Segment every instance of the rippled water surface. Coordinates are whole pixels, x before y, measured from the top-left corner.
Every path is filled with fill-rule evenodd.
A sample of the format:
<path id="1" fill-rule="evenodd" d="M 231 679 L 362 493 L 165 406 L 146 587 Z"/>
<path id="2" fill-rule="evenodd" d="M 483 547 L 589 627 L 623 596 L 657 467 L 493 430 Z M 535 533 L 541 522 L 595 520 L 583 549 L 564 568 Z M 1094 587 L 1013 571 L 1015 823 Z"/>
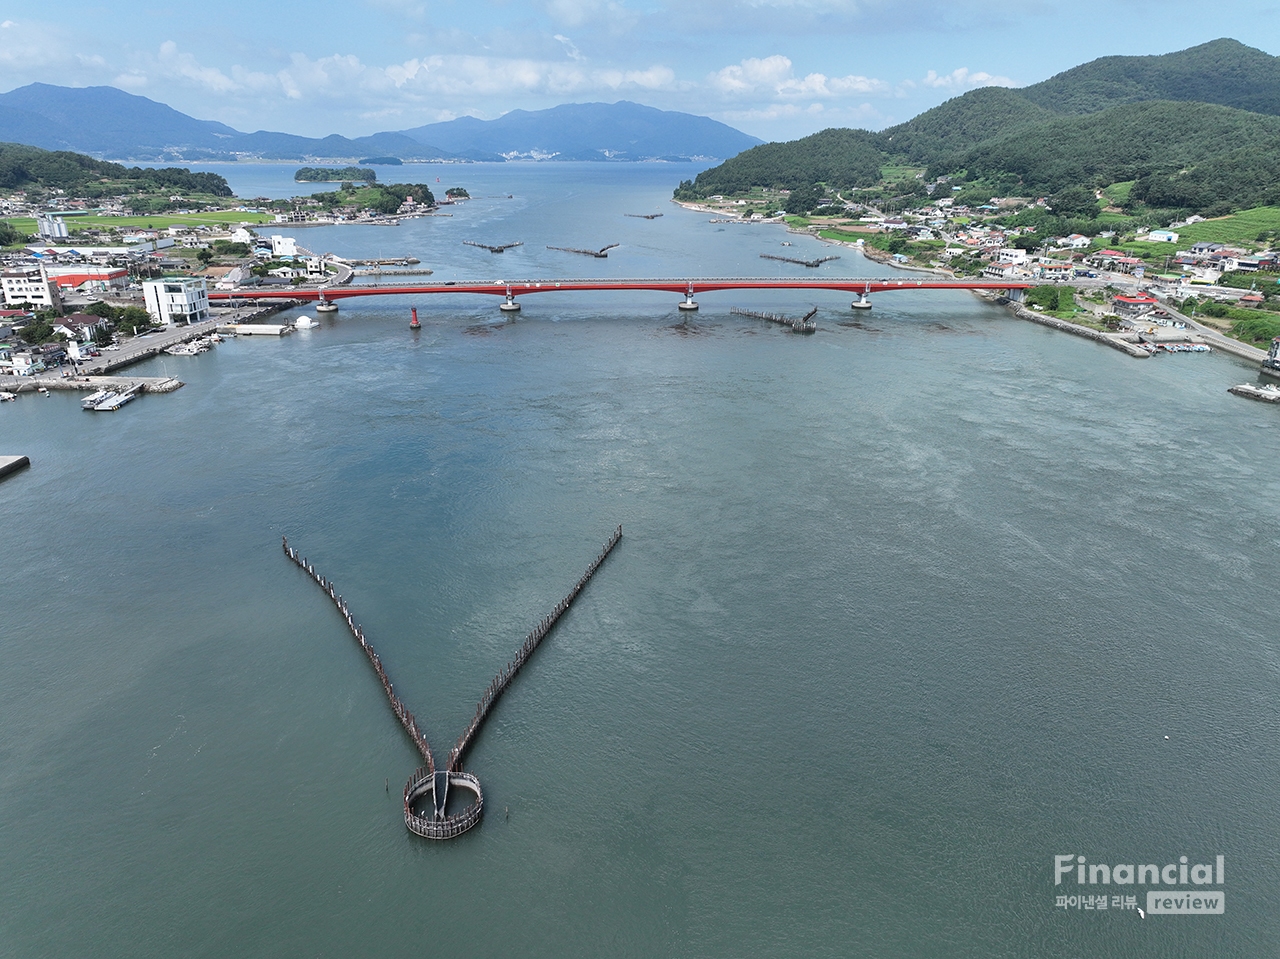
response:
<path id="1" fill-rule="evenodd" d="M 1276 683 L 1280 411 L 1224 392 L 1253 373 L 1223 356 L 1170 356 L 1142 361 L 1022 322 L 964 293 L 883 294 L 870 314 L 851 316 L 845 295 L 705 295 L 699 315 L 683 323 L 671 294 L 538 296 L 506 323 L 493 302 L 457 297 L 418 301 L 424 329 L 412 335 L 405 300 L 345 301 L 337 318 L 283 340 L 238 339 L 200 357 L 153 360 L 138 371 L 177 373 L 188 385 L 110 414 L 86 415 L 70 393 L 0 407 L 0 452 L 29 454 L 35 467 L 6 481 L 0 700 L 0 955 L 57 957 L 518 955 L 523 956 L 1261 956 L 1279 940 Z M 480 166 L 448 168 L 478 198 L 450 218 L 297 232 L 304 245 L 351 255 L 416 255 L 440 277 L 880 274 L 852 250 L 815 272 L 757 259 L 790 238 L 808 256 L 822 248 L 773 227 L 721 226 L 665 203 L 684 167 Z M 278 548 L 283 533 L 339 586 L 441 754 L 464 728 L 480 690 L 621 522 L 626 538 L 499 704 L 467 760 L 486 788 L 486 819 L 463 839 L 432 845 L 405 832 L 398 793 L 417 758 L 340 619 Z M 1227 860 L 1225 916 L 1172 918 L 1055 909 L 1052 857 L 1072 852 L 1101 863 Z M 800 313 L 818 304 L 818 334 L 804 338 L 727 312 L 732 305 Z M 543 247 L 623 245 L 599 262 Z M 526 244 L 499 257 L 461 246 L 461 239 Z"/>

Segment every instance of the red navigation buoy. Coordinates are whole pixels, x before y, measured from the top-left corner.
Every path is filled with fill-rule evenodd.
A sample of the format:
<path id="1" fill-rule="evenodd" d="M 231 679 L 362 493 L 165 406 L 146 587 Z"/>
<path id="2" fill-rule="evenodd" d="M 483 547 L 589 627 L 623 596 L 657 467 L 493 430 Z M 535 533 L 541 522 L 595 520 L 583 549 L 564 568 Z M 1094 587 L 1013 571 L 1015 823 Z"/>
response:
<path id="1" fill-rule="evenodd" d="M 421 324 L 420 323 L 417 314 L 416 307 L 412 307 L 412 316 L 410 324 L 410 329 L 420 329 Z"/>

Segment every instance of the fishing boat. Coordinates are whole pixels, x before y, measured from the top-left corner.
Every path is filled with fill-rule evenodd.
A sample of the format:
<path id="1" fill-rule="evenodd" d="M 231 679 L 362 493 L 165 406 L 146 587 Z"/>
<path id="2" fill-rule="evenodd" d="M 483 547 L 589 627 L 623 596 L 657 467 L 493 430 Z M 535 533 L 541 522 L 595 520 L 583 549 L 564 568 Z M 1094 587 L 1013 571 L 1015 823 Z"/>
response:
<path id="1" fill-rule="evenodd" d="M 137 397 L 141 391 L 141 385 L 134 385 L 121 392 L 114 393 L 91 408 L 96 411 L 116 411 Z"/>
<path id="2" fill-rule="evenodd" d="M 1271 403 L 1280 403 L 1280 387 L 1270 384 L 1259 386 L 1251 384 L 1240 384 L 1228 388 L 1228 392 L 1235 395 Z"/>
<path id="3" fill-rule="evenodd" d="M 416 307 L 411 308 L 412 315 L 410 323 L 410 328 L 416 330 L 422 328 L 418 317 Z"/>
<path id="4" fill-rule="evenodd" d="M 16 400 L 16 394 L 6 391 L 0 391 L 0 402 L 8 402 Z"/>
<path id="5" fill-rule="evenodd" d="M 97 404 L 115 395 L 115 390 L 103 389 L 95 392 L 84 398 L 81 402 L 83 410 L 92 410 L 96 408 Z"/>

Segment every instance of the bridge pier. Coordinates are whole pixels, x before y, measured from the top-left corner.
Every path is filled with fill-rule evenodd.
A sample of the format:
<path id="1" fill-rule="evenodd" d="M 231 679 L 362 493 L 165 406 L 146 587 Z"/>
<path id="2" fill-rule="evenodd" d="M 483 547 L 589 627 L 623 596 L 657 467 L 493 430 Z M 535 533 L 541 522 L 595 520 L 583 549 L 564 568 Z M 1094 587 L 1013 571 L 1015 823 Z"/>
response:
<path id="1" fill-rule="evenodd" d="M 688 312 L 697 311 L 699 307 L 698 303 L 694 301 L 692 290 L 686 293 L 686 299 L 678 304 L 678 310 Z"/>
<path id="2" fill-rule="evenodd" d="M 852 302 L 851 304 L 851 308 L 865 310 L 872 308 L 872 304 L 865 293 L 859 295 L 859 299 Z"/>
<path id="3" fill-rule="evenodd" d="M 521 306 L 515 299 L 513 295 L 507 294 L 505 301 L 500 306 L 500 310 L 505 313 L 516 313 L 521 310 Z"/>
<path id="4" fill-rule="evenodd" d="M 318 314 L 332 315 L 337 313 L 339 308 L 336 303 L 325 300 L 321 300 L 316 304 L 315 309 Z"/>

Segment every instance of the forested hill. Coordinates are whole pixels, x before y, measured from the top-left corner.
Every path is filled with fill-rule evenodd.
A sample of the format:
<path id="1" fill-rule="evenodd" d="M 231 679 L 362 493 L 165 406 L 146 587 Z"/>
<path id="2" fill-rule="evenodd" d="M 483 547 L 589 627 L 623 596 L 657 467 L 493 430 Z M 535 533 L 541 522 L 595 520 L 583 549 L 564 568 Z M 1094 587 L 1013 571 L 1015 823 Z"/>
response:
<path id="1" fill-rule="evenodd" d="M 1124 103 L 1154 100 L 1189 101 L 1217 104 L 1269 115 L 1280 115 L 1280 59 L 1236 41 L 1223 38 L 1178 52 L 1155 56 L 1114 56 L 1095 60 L 1018 91 L 1026 99 L 1056 113 L 1089 113 Z"/>
<path id="2" fill-rule="evenodd" d="M 1071 186 L 1096 190 L 1117 183 L 1135 181 L 1131 200 L 1156 207 L 1195 212 L 1276 202 L 1280 191 L 1280 59 L 1227 38 L 1158 57 L 1104 57 L 1023 89 L 985 88 L 969 92 L 882 133 L 832 129 L 791 143 L 769 144 L 749 150 L 683 184 L 677 194 L 683 198 L 740 192 L 753 186 L 811 190 L 816 182 L 830 190 L 874 186 L 881 178 L 872 165 L 921 167 L 926 183 L 947 176 L 952 184 L 976 187 L 966 195 L 1047 195 Z"/>
<path id="3" fill-rule="evenodd" d="M 0 189 L 8 190 L 37 188 L 62 190 L 71 195 L 90 198 L 126 194 L 170 192 L 225 197 L 233 195 L 224 177 L 211 173 L 193 173 L 184 168 L 151 169 L 125 166 L 66 151 L 48 151 L 20 144 L 0 143 Z"/>

